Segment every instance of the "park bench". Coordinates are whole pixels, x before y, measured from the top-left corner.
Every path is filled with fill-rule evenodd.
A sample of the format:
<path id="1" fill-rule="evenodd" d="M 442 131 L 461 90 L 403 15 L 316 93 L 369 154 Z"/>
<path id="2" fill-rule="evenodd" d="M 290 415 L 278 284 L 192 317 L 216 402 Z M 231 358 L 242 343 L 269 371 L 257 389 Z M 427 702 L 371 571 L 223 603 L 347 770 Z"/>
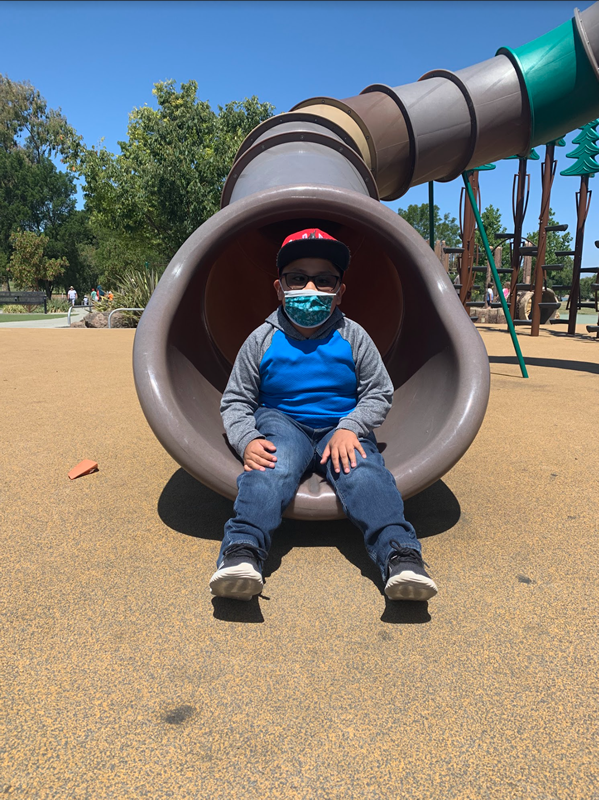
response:
<path id="1" fill-rule="evenodd" d="M 0 291 L 0 305 L 29 305 L 33 306 L 43 304 L 44 308 L 44 313 L 47 313 L 47 296 L 45 292 L 41 291 L 18 291 L 12 292 L 4 291 Z"/>

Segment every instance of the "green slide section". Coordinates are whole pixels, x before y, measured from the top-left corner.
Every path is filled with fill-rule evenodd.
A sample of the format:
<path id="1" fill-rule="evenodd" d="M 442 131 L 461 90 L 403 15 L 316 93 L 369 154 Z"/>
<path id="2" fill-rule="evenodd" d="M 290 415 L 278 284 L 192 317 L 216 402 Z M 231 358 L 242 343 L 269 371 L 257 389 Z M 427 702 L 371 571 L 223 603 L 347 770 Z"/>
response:
<path id="1" fill-rule="evenodd" d="M 507 55 L 519 72 L 527 90 L 531 112 L 531 147 L 557 138 L 599 116 L 599 82 L 587 57 L 574 21 L 574 18 L 544 35 L 514 50 L 507 47 L 500 48 L 495 55 Z"/>

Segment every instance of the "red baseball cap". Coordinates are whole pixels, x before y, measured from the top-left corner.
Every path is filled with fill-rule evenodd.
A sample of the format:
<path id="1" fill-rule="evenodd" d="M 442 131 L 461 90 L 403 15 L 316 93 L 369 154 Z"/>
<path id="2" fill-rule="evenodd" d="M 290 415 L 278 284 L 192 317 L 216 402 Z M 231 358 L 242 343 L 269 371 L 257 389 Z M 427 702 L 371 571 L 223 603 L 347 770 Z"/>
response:
<path id="1" fill-rule="evenodd" d="M 292 234 L 286 237 L 277 255 L 276 263 L 279 272 L 290 263 L 298 259 L 309 257 L 327 259 L 343 273 L 348 267 L 350 259 L 350 251 L 346 245 L 318 228 L 310 228 Z"/>

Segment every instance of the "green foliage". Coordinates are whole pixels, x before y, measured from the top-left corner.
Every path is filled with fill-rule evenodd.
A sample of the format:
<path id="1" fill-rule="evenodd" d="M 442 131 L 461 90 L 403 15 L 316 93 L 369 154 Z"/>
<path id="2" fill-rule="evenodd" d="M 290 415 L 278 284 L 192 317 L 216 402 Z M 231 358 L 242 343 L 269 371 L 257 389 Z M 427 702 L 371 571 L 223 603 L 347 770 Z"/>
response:
<path id="1" fill-rule="evenodd" d="M 42 234 L 37 234 L 30 231 L 18 231 L 10 235 L 10 239 L 13 249 L 8 268 L 11 276 L 19 288 L 26 288 L 39 289 L 41 283 L 49 298 L 51 296 L 55 277 L 63 273 L 68 263 L 65 258 L 49 258 L 43 253 L 48 243 L 48 237 Z"/>
<path id="2" fill-rule="evenodd" d="M 510 267 L 510 250 L 509 241 L 498 239 L 497 234 L 507 232 L 505 227 L 502 222 L 501 214 L 500 210 L 492 205 L 488 205 L 481 213 L 482 220 L 492 252 L 498 246 L 502 246 L 502 267 Z M 476 264 L 482 266 L 487 264 L 487 260 L 481 236 L 477 228 L 475 235 L 475 260 Z"/>
<path id="3" fill-rule="evenodd" d="M 100 284 L 114 287 L 125 271 L 144 267 L 146 263 L 156 268 L 164 268 L 168 262 L 162 257 L 157 248 L 151 248 L 139 233 L 124 234 L 100 227 L 92 222 L 91 228 L 94 232 L 94 238 L 92 243 L 83 247 L 83 255 L 89 262 L 93 271 L 98 277 L 90 286 Z"/>
<path id="4" fill-rule="evenodd" d="M 17 82 L 10 80 L 7 76 L 0 74 L 0 151 L 9 152 L 22 149 L 31 163 L 38 163 L 59 151 L 65 141 L 75 136 L 74 131 L 68 124 L 60 109 L 48 109 L 46 101 L 29 82 Z"/>
<path id="5" fill-rule="evenodd" d="M 75 190 L 73 178 L 58 171 L 49 158 L 43 156 L 39 162 L 32 163 L 22 149 L 7 152 L 0 149 L 0 252 L 10 256 L 10 235 L 17 229 L 49 233 L 63 224 L 75 210 Z"/>
<path id="6" fill-rule="evenodd" d="M 57 285 L 64 289 L 71 285 L 75 287 L 81 296 L 90 291 L 92 287 L 98 284 L 99 272 L 96 267 L 93 257 L 96 249 L 96 238 L 90 223 L 90 213 L 85 210 L 76 210 L 67 218 L 63 224 L 52 229 L 48 232 L 49 240 L 47 248 L 47 256 L 57 258 L 66 258 L 68 263 L 63 274 L 56 281 Z"/>
<path id="7" fill-rule="evenodd" d="M 47 301 L 47 309 L 49 313 L 68 313 L 70 305 L 69 300 L 64 299 L 53 298 Z"/>
<path id="8" fill-rule="evenodd" d="M 51 158 L 66 142 L 76 136 L 59 110 L 48 109 L 45 99 L 30 84 L 14 82 L 0 74 L 0 280 L 8 282 L 13 248 L 11 236 L 19 231 L 45 235 L 48 239 L 44 246 L 44 256 L 48 263 L 37 277 L 30 275 L 22 276 L 27 283 L 35 283 L 38 279 L 46 281 L 46 289 L 51 292 L 51 280 L 43 276 L 54 260 L 63 265 L 68 261 L 70 278 L 74 278 L 81 265 L 72 242 L 67 235 L 77 215 L 75 211 L 75 188 L 73 175 L 58 171 Z"/>
<path id="9" fill-rule="evenodd" d="M 0 307 L 0 310 L 5 314 L 18 314 L 43 313 L 44 309 L 43 306 L 35 305 L 9 304 Z"/>
<path id="10" fill-rule="evenodd" d="M 113 293 L 113 301 L 108 301 L 105 296 L 96 305 L 96 311 L 109 311 L 116 308 L 145 308 L 157 286 L 164 269 L 129 268 L 121 275 L 116 289 Z M 122 312 L 130 327 L 136 327 L 142 312 Z"/>
<path id="11" fill-rule="evenodd" d="M 179 90 L 173 80 L 156 83 L 153 91 L 159 108 L 134 108 L 130 115 L 127 141 L 119 142 L 121 153 L 115 156 L 103 146 L 87 148 L 75 134 L 66 142 L 63 152 L 70 169 L 79 171 L 85 180 L 84 193 L 97 230 L 103 228 L 115 234 L 109 244 L 119 246 L 119 260 L 123 255 L 122 245 L 125 236 L 133 238 L 139 251 L 154 254 L 167 262 L 191 233 L 219 209 L 221 191 L 237 150 L 246 135 L 258 124 L 272 115 L 273 107 L 267 103 L 260 103 L 256 97 L 229 103 L 215 113 L 207 102 L 197 99 L 197 82 L 182 83 Z"/>
<path id="12" fill-rule="evenodd" d="M 581 278 L 580 283 L 580 298 L 583 300 L 594 300 L 596 295 L 595 289 L 591 288 L 591 284 L 597 283 L 597 275 L 593 275 L 585 278 Z"/>
<path id="13" fill-rule="evenodd" d="M 459 246 L 461 240 L 460 235 L 459 226 L 455 218 L 446 213 L 441 217 L 440 208 L 435 204 L 434 211 L 435 240 L 445 240 L 447 246 L 452 247 Z M 399 208 L 397 213 L 413 227 L 428 243 L 430 234 L 429 215 L 429 206 L 427 202 L 420 205 L 411 204 L 405 209 Z"/>
<path id="14" fill-rule="evenodd" d="M 546 239 L 546 251 L 544 264 L 553 264 L 564 263 L 564 269 L 559 272 L 546 272 L 547 285 L 550 289 L 554 284 L 561 285 L 571 285 L 573 260 L 572 257 L 556 258 L 555 251 L 566 251 L 572 249 L 572 235 L 567 231 L 562 233 L 558 232 L 548 232 Z M 526 238 L 534 244 L 538 246 L 538 229 L 533 232 L 527 233 Z M 553 209 L 549 209 L 548 225 L 555 225 L 560 224 L 555 215 Z M 533 269 L 536 269 L 537 258 L 533 258 Z M 563 291 L 559 290 L 560 295 L 564 293 Z M 563 290 L 567 293 L 568 290 Z"/>

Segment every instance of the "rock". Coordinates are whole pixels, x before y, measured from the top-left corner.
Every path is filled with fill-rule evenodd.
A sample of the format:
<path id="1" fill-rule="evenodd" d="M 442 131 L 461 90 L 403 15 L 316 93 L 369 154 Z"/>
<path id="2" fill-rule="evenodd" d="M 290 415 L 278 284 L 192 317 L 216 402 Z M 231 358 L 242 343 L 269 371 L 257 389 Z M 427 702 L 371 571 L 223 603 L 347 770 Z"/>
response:
<path id="1" fill-rule="evenodd" d="M 73 328 L 85 328 L 86 326 L 85 322 L 82 320 L 75 322 L 71 323 L 70 327 Z"/>
<path id="2" fill-rule="evenodd" d="M 86 316 L 84 320 L 85 326 L 89 328 L 106 328 L 108 324 L 108 314 L 101 312 L 93 312 Z"/>
<path id="3" fill-rule="evenodd" d="M 111 328 L 125 328 L 130 327 L 130 323 L 127 320 L 125 315 L 121 312 L 117 312 L 112 315 L 111 321 Z"/>
<path id="4" fill-rule="evenodd" d="M 500 324 L 506 322 L 505 316 L 502 309 L 491 309 L 493 308 L 486 309 L 482 308 L 477 310 L 478 323 L 489 324 Z"/>

